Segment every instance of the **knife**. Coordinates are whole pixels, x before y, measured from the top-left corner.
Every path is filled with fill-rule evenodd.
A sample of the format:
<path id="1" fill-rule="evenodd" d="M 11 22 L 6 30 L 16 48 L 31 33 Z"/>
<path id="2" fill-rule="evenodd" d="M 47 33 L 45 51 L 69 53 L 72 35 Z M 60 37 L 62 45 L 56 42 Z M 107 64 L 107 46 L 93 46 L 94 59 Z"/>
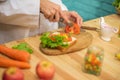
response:
<path id="1" fill-rule="evenodd" d="M 81 26 L 81 29 L 91 30 L 95 31 L 99 31 L 100 29 L 95 27 L 85 26 Z M 68 26 L 72 27 L 73 26 L 73 22 L 71 22 L 67 23 Z M 60 22 L 63 22 L 65 20 L 62 18 L 60 18 Z"/>
<path id="2" fill-rule="evenodd" d="M 95 31 L 99 31 L 100 29 L 95 27 L 85 26 L 81 26 L 81 29 L 91 30 Z M 73 23 L 71 22 L 67 24 L 68 26 L 72 27 L 73 25 Z"/>

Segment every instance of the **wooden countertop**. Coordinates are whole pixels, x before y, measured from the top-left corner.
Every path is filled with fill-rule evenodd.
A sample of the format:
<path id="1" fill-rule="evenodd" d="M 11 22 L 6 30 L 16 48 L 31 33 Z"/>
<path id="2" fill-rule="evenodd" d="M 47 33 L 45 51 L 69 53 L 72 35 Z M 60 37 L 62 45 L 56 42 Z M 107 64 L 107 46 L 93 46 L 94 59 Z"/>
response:
<path id="1" fill-rule="evenodd" d="M 120 80 L 120 61 L 116 60 L 115 55 L 120 49 L 120 39 L 117 34 L 114 35 L 111 41 L 107 42 L 104 41 L 100 39 L 99 34 L 98 32 L 94 31 L 86 30 L 89 32 L 93 35 L 93 41 L 91 45 L 98 45 L 104 48 L 104 58 L 101 75 L 100 76 L 96 76 L 85 73 L 82 70 L 84 58 L 85 54 L 86 54 L 87 48 L 80 51 L 79 51 L 72 53 L 63 55 L 53 56 L 49 56 L 42 53 L 39 49 L 39 44 L 40 42 L 39 37 L 41 36 L 36 36 L 27 38 L 17 41 L 10 42 L 5 44 L 6 46 L 11 47 L 11 46 L 19 44 L 21 42 L 25 42 L 29 44 L 34 51 L 34 52 L 35 53 L 31 54 L 31 58 L 30 65 L 31 63 L 31 68 L 26 70 L 23 70 L 25 75 L 25 80 L 38 80 L 38 78 L 35 72 L 35 68 L 37 63 L 42 60 L 46 60 L 50 61 L 54 64 L 56 68 L 56 72 L 53 80 Z M 113 14 L 111 15 L 105 16 L 105 21 L 112 26 L 116 26 L 116 27 L 120 26 L 120 16 L 116 15 L 117 14 Z M 83 23 L 83 25 L 94 27 L 98 27 L 99 29 L 99 19 L 95 19 Z M 4 70 L 4 68 L 0 68 L 0 80 L 2 80 L 2 74 Z"/>

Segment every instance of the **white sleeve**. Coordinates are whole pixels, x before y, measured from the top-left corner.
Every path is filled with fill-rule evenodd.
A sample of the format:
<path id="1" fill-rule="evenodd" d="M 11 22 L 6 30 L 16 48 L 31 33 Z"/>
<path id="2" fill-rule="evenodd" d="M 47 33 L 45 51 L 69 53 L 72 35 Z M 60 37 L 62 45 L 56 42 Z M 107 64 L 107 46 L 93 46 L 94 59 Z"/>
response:
<path id="1" fill-rule="evenodd" d="M 40 2 L 39 1 L 41 0 L 7 0 L 6 2 L 0 3 L 0 12 L 8 16 L 10 15 L 17 14 L 27 14 L 38 15 L 39 14 L 39 10 L 40 6 L 39 8 Z"/>
<path id="2" fill-rule="evenodd" d="M 32 26 L 35 26 L 37 20 L 37 24 L 39 22 L 39 18 L 40 6 L 40 0 L 7 0 L 7 1 L 0 3 L 0 23 L 9 24 L 17 25 L 26 26 L 30 26 L 28 25 Z"/>

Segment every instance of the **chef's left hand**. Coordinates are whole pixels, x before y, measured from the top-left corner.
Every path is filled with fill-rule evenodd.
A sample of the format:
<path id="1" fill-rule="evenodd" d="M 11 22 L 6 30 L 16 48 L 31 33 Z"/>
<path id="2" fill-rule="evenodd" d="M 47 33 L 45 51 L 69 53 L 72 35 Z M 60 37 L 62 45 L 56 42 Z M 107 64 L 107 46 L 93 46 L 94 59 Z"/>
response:
<path id="1" fill-rule="evenodd" d="M 66 24 L 71 22 L 72 21 L 76 22 L 80 27 L 81 27 L 83 19 L 82 18 L 77 12 L 73 11 L 63 11 L 59 14 L 62 16 L 60 17 L 64 19 L 64 23 L 66 23 Z"/>

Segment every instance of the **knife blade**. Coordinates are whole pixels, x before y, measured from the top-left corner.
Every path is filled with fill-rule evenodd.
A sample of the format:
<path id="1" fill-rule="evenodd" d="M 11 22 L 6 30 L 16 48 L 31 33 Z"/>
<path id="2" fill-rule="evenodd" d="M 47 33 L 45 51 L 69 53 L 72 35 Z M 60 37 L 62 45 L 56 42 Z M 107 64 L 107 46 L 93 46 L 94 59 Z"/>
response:
<path id="1" fill-rule="evenodd" d="M 95 27 L 85 26 L 81 26 L 82 29 L 91 30 L 95 31 L 99 31 L 100 29 Z"/>

